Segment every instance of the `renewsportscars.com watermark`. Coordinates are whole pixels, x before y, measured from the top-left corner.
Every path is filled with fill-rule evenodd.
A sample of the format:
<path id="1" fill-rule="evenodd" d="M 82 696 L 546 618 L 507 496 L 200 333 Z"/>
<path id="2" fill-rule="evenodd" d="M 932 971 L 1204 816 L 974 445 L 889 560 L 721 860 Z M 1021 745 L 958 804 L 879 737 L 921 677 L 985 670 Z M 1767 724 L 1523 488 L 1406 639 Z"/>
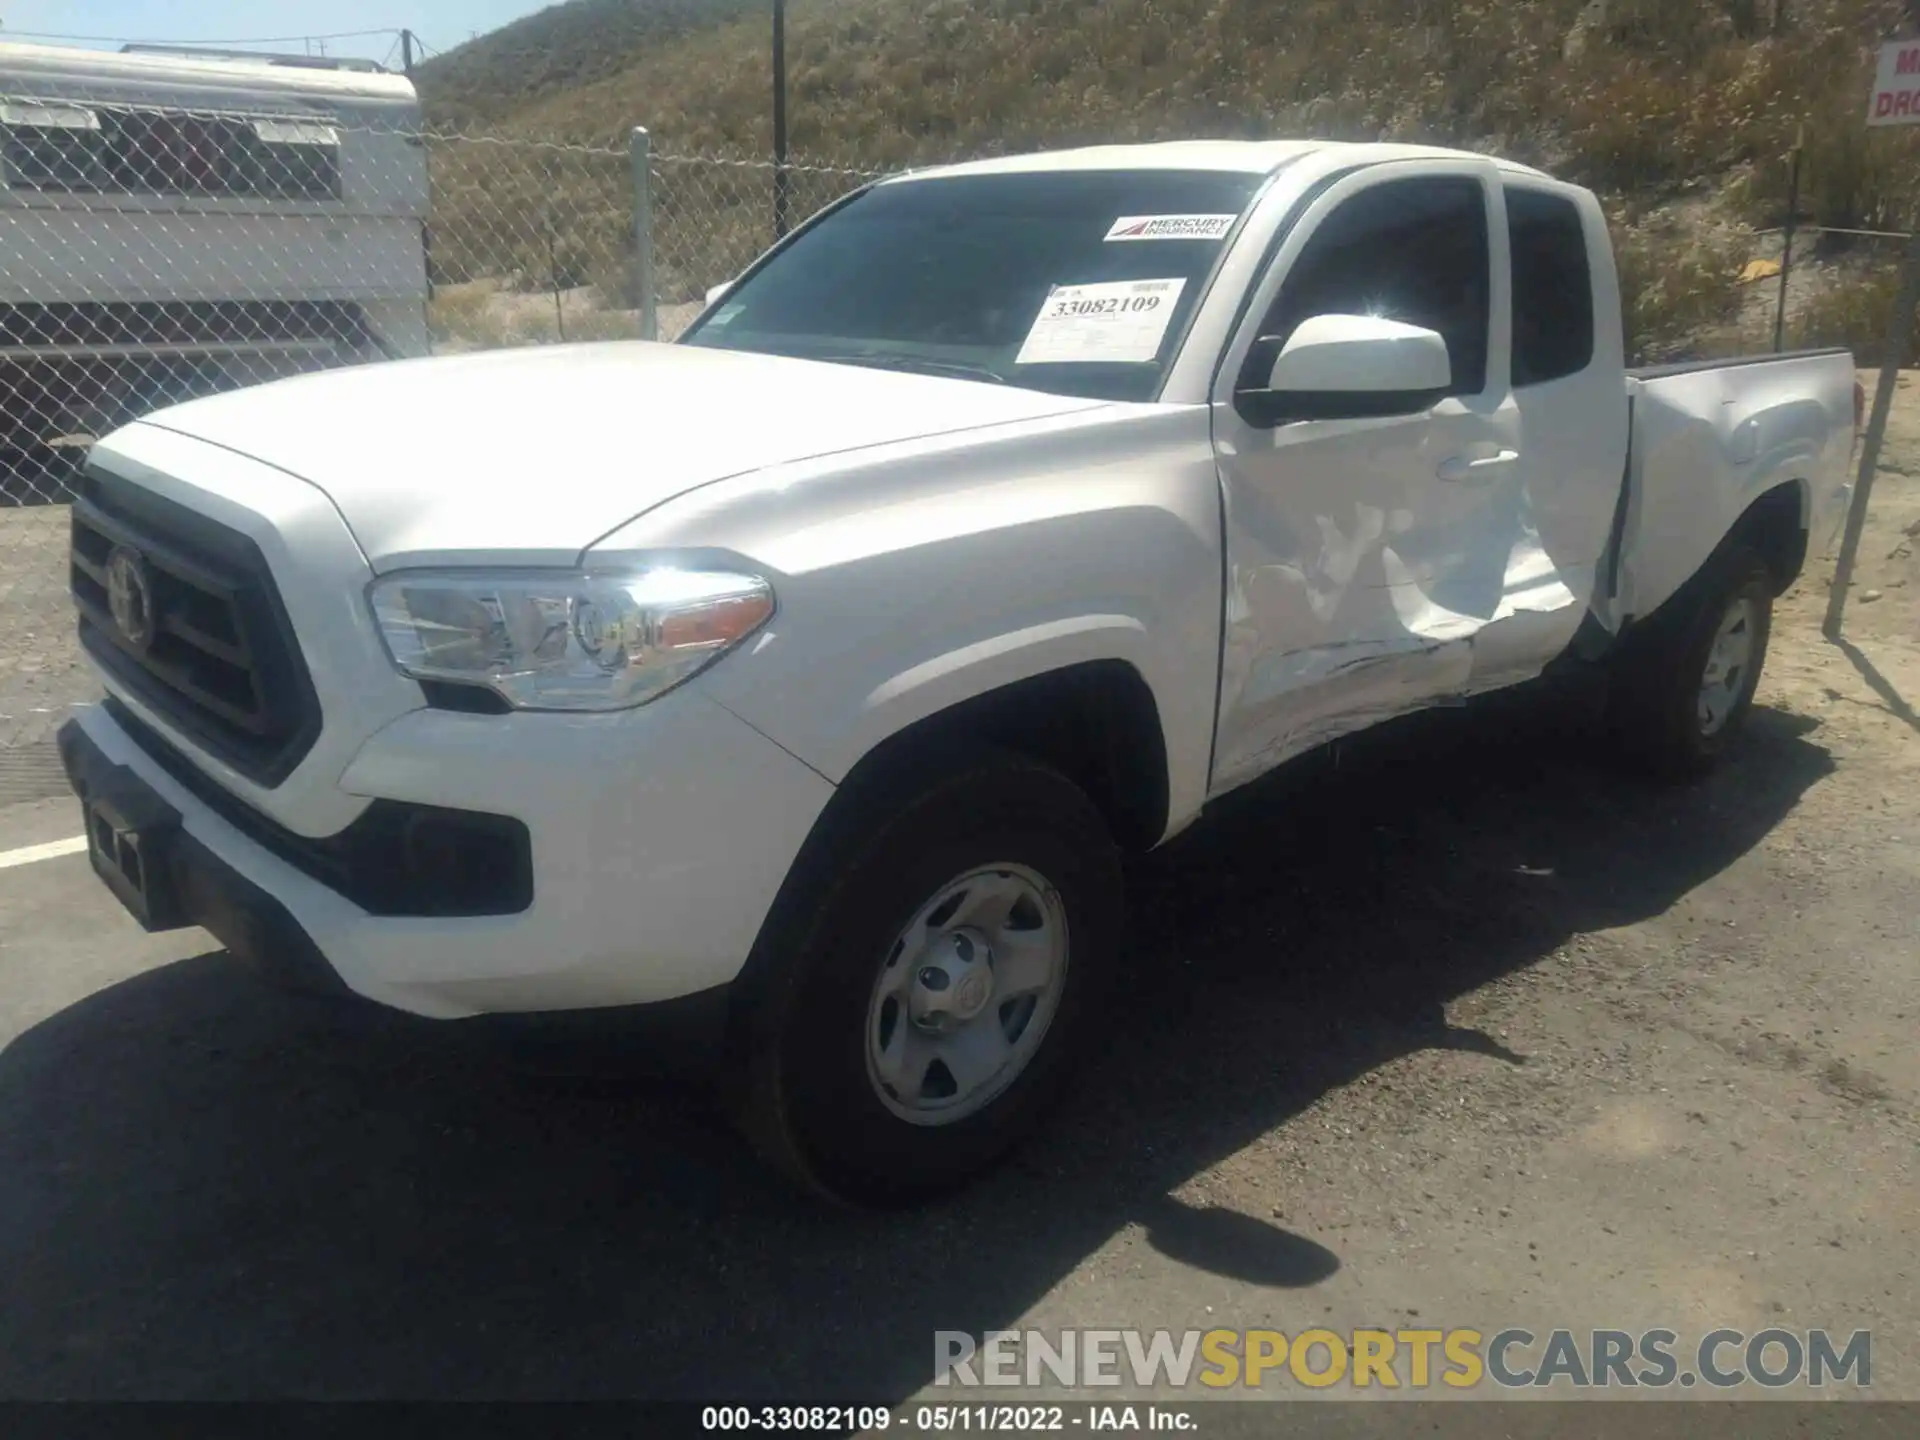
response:
<path id="1" fill-rule="evenodd" d="M 1716 1329 L 1688 1342 L 1672 1329 L 1532 1332 L 1526 1329 L 1358 1329 L 1346 1332 L 1315 1328 L 1291 1334 L 1270 1329 L 1165 1331 L 1080 1329 L 935 1333 L 935 1387 L 1131 1387 L 1215 1390 L 1293 1385 L 1313 1389 L 1471 1389 L 1488 1385 L 1505 1390 L 1643 1388 L 1870 1387 L 1872 1378 L 1871 1331 L 1850 1332 Z"/>

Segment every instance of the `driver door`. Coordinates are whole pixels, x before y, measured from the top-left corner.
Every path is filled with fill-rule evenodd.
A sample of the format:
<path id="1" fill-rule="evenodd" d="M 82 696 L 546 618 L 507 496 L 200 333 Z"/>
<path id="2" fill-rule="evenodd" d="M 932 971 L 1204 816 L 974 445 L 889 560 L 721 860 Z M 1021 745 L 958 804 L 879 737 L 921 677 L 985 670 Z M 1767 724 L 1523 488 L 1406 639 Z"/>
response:
<path id="1" fill-rule="evenodd" d="M 1509 284 L 1504 201 L 1496 168 L 1487 163 L 1413 161 L 1368 167 L 1318 195 L 1284 238 L 1220 370 L 1212 409 L 1215 447 L 1226 512 L 1226 627 L 1212 789 L 1219 794 L 1324 741 L 1470 687 L 1473 637 L 1501 605 L 1508 554 L 1520 527 L 1519 424 L 1508 376 Z M 1275 358 L 1301 321 L 1330 313 L 1382 316 L 1438 332 L 1446 342 L 1452 380 L 1442 398 L 1413 397 L 1408 413 L 1381 414 L 1377 396 L 1359 396 L 1345 414 L 1334 395 L 1308 419 L 1286 419 L 1265 388 Z"/>

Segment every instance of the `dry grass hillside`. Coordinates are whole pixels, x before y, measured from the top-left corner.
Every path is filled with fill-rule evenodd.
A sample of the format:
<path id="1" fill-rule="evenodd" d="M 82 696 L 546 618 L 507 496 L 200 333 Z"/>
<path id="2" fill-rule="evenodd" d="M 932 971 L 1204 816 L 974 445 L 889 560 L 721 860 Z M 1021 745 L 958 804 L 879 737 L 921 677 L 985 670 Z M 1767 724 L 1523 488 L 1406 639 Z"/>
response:
<path id="1" fill-rule="evenodd" d="M 710 28 L 765 5 L 759 0 L 566 0 L 515 21 L 432 60 L 423 66 L 438 122 L 468 128 L 490 126 L 543 99 L 617 75 L 658 47 L 670 45 L 691 31 Z"/>
<path id="2" fill-rule="evenodd" d="M 1753 342 L 1771 316 L 1739 274 L 1769 243 L 1754 235 L 1783 219 L 1788 150 L 1805 127 L 1801 220 L 1830 227 L 1899 228 L 1920 189 L 1920 152 L 1906 135 L 1863 128 L 1872 46 L 1905 23 L 1907 0 L 791 0 L 788 25 L 793 147 L 797 157 L 869 168 L 1083 141 L 1284 134 L 1423 140 L 1485 148 L 1547 167 L 1602 192 L 1615 218 L 1636 352 L 1651 359 Z M 770 147 L 767 5 L 739 0 L 571 0 L 451 52 L 426 66 L 422 85 L 434 119 L 508 134 L 618 146 L 632 124 L 646 124 L 670 153 L 765 157 Z M 1849 344 L 1870 356 L 1891 305 L 1890 252 L 1825 239 L 1795 293 L 1790 341 Z"/>

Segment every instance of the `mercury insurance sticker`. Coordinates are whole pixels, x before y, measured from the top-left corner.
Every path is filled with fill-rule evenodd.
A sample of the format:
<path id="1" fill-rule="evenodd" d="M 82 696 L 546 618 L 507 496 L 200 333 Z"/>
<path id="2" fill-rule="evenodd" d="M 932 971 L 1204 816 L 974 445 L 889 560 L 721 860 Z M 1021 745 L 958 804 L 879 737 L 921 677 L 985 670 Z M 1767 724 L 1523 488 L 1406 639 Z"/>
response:
<path id="1" fill-rule="evenodd" d="M 1016 364 L 1152 361 L 1156 356 L 1186 282 L 1184 277 L 1056 286 L 1045 301 L 1016 358 Z"/>
<path id="2" fill-rule="evenodd" d="M 1231 229 L 1237 217 L 1231 214 L 1185 214 L 1187 215 L 1125 216 L 1116 219 L 1104 238 L 1106 242 L 1169 239 L 1189 239 L 1216 240 L 1223 238 Z"/>

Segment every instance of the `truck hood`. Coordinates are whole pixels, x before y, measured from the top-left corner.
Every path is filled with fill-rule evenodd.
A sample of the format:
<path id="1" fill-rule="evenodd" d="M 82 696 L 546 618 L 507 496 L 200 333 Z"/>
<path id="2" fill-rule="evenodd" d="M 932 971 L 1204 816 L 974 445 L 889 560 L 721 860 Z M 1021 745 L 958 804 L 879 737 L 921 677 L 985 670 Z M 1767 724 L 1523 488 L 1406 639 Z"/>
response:
<path id="1" fill-rule="evenodd" d="M 920 437 L 1044 418 L 1101 404 L 993 384 L 643 341 L 523 349 L 356 367 L 288 380 L 187 403 L 141 421 L 247 455 L 313 484 L 335 504 L 376 571 L 445 563 L 562 565 L 632 518 L 695 487 L 767 467 Z"/>

